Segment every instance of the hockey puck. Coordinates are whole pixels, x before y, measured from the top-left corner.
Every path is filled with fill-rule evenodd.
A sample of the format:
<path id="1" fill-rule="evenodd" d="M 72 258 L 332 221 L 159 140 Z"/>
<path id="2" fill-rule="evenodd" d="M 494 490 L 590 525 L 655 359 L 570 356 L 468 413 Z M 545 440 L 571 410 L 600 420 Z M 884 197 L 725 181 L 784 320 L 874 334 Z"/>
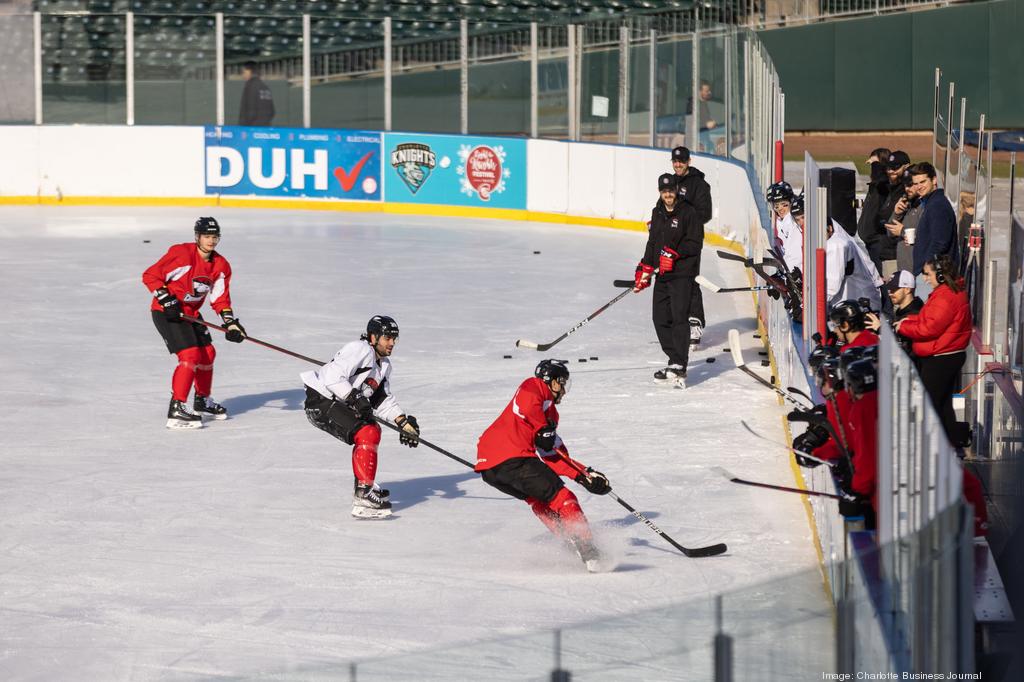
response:
<path id="1" fill-rule="evenodd" d="M 541 253 L 541 251 L 536 250 L 532 252 L 534 253 L 532 254 L 536 255 L 540 255 Z"/>
<path id="2" fill-rule="evenodd" d="M 706 360 L 707 363 L 713 363 L 715 362 L 715 358 L 713 357 L 708 357 Z"/>
<path id="3" fill-rule="evenodd" d="M 764 367 L 770 366 L 770 360 L 766 359 L 762 359 L 761 362 L 761 366 L 766 366 Z"/>
<path id="4" fill-rule="evenodd" d="M 757 333 L 756 333 L 752 336 L 756 339 L 760 339 L 761 338 L 761 334 Z"/>
<path id="5" fill-rule="evenodd" d="M 599 358 L 596 356 L 590 356 L 589 360 L 590 359 L 592 361 L 597 361 Z"/>
<path id="6" fill-rule="evenodd" d="M 767 351 L 758 351 L 758 354 L 762 356 L 767 356 Z"/>
<path id="7" fill-rule="evenodd" d="M 728 348 L 723 348 L 721 352 L 725 353 L 729 353 L 732 351 Z"/>
<path id="8" fill-rule="evenodd" d="M 142 241 L 144 242 L 142 243 L 149 243 L 152 241 L 148 239 L 146 239 Z"/>
<path id="9" fill-rule="evenodd" d="M 504 355 L 503 358 L 506 359 L 510 359 L 513 357 L 510 355 Z"/>
<path id="10" fill-rule="evenodd" d="M 580 358 L 579 357 L 578 362 L 583 363 L 587 362 L 587 359 L 585 358 Z"/>

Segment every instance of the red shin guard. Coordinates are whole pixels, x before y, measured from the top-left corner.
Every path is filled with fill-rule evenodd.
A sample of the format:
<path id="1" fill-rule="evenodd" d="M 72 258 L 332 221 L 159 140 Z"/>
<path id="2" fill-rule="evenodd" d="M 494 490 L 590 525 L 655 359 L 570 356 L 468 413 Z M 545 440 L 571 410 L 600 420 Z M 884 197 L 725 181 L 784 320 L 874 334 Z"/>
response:
<path id="1" fill-rule="evenodd" d="M 590 540 L 592 536 L 588 522 L 575 495 L 567 488 L 563 487 L 548 504 L 549 509 L 558 516 L 561 526 L 567 535 L 583 540 Z"/>
<path id="2" fill-rule="evenodd" d="M 213 365 L 216 354 L 214 346 L 206 346 L 198 347 L 199 355 L 199 359 L 195 366 L 195 377 L 194 382 L 196 395 L 203 396 L 210 396 L 212 389 Z"/>
<path id="3" fill-rule="evenodd" d="M 548 503 L 533 498 L 529 498 L 525 501 L 531 506 L 533 512 L 537 517 L 551 532 L 557 536 L 561 536 L 561 530 L 558 518 L 548 507 Z"/>
<path id="4" fill-rule="evenodd" d="M 374 424 L 361 427 L 354 436 L 354 445 L 352 453 L 352 463 L 354 475 L 361 485 L 373 485 L 377 468 L 378 446 L 381 436 L 381 430 L 379 426 Z"/>
<path id="5" fill-rule="evenodd" d="M 175 400 L 186 401 L 196 377 L 196 367 L 203 360 L 199 347 L 191 347 L 178 351 L 177 356 L 179 361 L 172 376 L 172 395 Z"/>

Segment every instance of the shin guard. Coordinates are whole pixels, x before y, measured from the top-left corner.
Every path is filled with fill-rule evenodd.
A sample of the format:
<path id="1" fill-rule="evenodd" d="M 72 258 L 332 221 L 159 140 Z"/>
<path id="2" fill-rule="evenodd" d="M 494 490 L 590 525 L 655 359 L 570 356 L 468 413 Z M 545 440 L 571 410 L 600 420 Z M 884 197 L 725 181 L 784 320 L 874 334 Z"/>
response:
<path id="1" fill-rule="evenodd" d="M 354 436 L 354 444 L 352 454 L 352 465 L 354 475 L 360 484 L 372 485 L 375 479 L 378 455 L 378 447 L 381 436 L 381 431 L 379 426 L 375 424 L 369 424 L 359 429 Z"/>
<path id="2" fill-rule="evenodd" d="M 195 377 L 194 382 L 196 395 L 207 397 L 211 395 L 212 387 L 213 365 L 216 354 L 215 348 L 211 345 L 198 347 L 199 355 L 198 360 L 195 366 Z"/>
<path id="3" fill-rule="evenodd" d="M 196 377 L 196 368 L 202 358 L 199 347 L 194 346 L 178 351 L 177 356 L 179 361 L 172 376 L 172 394 L 175 400 L 186 402 Z"/>

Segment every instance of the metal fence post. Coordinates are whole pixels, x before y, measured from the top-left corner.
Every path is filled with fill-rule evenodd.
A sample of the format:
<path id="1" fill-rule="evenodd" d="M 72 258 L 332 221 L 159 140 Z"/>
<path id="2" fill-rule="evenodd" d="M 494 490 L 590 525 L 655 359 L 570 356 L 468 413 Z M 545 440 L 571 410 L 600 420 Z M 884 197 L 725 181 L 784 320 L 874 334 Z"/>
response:
<path id="1" fill-rule="evenodd" d="M 302 60 L 303 58 L 302 71 L 302 91 L 303 113 L 303 127 L 307 128 L 311 127 L 311 19 L 309 14 L 303 14 L 302 19 L 303 41 Z"/>
<path id="2" fill-rule="evenodd" d="M 649 114 L 648 118 L 649 132 L 649 146 L 655 147 L 657 142 L 657 130 L 656 132 L 657 114 L 656 70 L 657 64 L 657 31 L 651 28 L 649 36 L 650 47 L 649 62 Z"/>
<path id="3" fill-rule="evenodd" d="M 539 83 L 538 74 L 538 27 L 537 22 L 530 22 L 530 134 L 531 138 L 538 138 L 538 87 Z"/>
<path id="4" fill-rule="evenodd" d="M 554 632 L 554 669 L 552 670 L 550 678 L 551 682 L 571 682 L 571 674 L 569 671 L 562 669 L 561 660 L 561 630 L 557 629 Z"/>
<path id="5" fill-rule="evenodd" d="M 216 125 L 220 126 L 224 125 L 225 106 L 224 97 L 224 17 L 223 13 L 219 12 L 215 14 L 215 38 L 216 60 Z"/>
<path id="6" fill-rule="evenodd" d="M 567 131 L 569 140 L 577 140 L 577 111 L 578 107 L 576 83 L 577 79 L 576 68 L 576 40 L 577 34 L 575 25 L 569 24 L 567 28 L 567 82 L 566 86 L 567 106 Z"/>
<path id="7" fill-rule="evenodd" d="M 731 159 L 733 106 L 732 96 L 733 86 L 733 55 L 735 30 L 731 28 L 729 32 L 724 37 L 724 88 L 725 94 L 724 98 L 725 116 L 725 156 Z"/>
<path id="8" fill-rule="evenodd" d="M 468 82 L 469 78 L 468 69 L 468 20 L 464 18 L 460 20 L 460 132 L 464 135 L 468 133 L 468 92 L 469 86 Z"/>
<path id="9" fill-rule="evenodd" d="M 126 124 L 130 126 L 135 125 L 135 94 L 134 53 L 134 12 L 126 12 L 125 17 L 125 69 L 126 105 Z"/>
<path id="10" fill-rule="evenodd" d="M 619 52 L 619 97 L 618 136 L 620 144 L 626 144 L 628 140 L 628 130 L 629 124 L 628 120 L 629 70 L 630 30 L 624 23 L 620 28 Z"/>
<path id="11" fill-rule="evenodd" d="M 843 597 L 836 602 L 836 647 L 835 652 L 836 672 L 841 674 L 853 675 L 856 665 L 855 638 L 855 605 L 853 600 L 847 597 Z"/>
<path id="12" fill-rule="evenodd" d="M 732 637 L 723 632 L 722 600 L 722 596 L 718 595 L 715 599 L 716 619 L 716 633 L 713 639 L 714 663 L 714 682 L 732 682 L 733 678 L 732 669 Z"/>
<path id="13" fill-rule="evenodd" d="M 932 157 L 931 162 L 934 167 L 937 161 L 938 130 L 939 102 L 939 91 L 941 80 L 941 69 L 936 66 L 935 73 L 935 77 L 933 99 L 933 127 L 932 150 Z"/>
<path id="14" fill-rule="evenodd" d="M 699 23 L 692 37 L 692 46 L 691 103 L 691 122 L 689 134 L 688 146 L 691 150 L 702 151 L 699 140 L 699 131 L 701 127 L 700 118 L 700 102 L 699 98 L 700 84 L 700 28 Z"/>
<path id="15" fill-rule="evenodd" d="M 947 110 L 946 125 L 947 129 L 945 159 L 943 174 L 943 189 L 945 194 L 949 197 L 949 186 L 948 177 L 950 166 L 950 162 L 952 138 L 952 120 L 954 99 L 955 87 L 955 83 L 951 81 L 949 85 L 949 92 L 947 106 Z"/>
<path id="16" fill-rule="evenodd" d="M 43 121 L 42 52 L 41 27 L 41 13 L 36 10 L 33 14 L 33 59 L 34 81 L 34 119 L 36 125 L 41 125 Z"/>
<path id="17" fill-rule="evenodd" d="M 384 124 L 385 131 L 391 131 L 392 127 L 392 73 L 393 69 L 392 58 L 392 22 L 391 17 L 384 17 L 384 24 Z"/>

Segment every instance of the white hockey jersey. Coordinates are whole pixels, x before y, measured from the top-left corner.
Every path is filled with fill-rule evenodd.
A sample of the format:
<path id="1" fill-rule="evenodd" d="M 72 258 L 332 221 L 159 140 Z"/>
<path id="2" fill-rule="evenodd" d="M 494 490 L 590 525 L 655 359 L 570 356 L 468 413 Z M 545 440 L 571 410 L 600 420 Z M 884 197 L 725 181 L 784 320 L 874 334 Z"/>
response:
<path id="1" fill-rule="evenodd" d="M 803 233 L 791 214 L 787 213 L 785 217 L 776 221 L 776 227 L 779 243 L 779 249 L 786 265 L 790 270 L 799 269 L 803 274 L 804 270 L 803 255 Z"/>
<path id="2" fill-rule="evenodd" d="M 858 237 L 852 236 L 838 223 L 833 219 L 834 232 L 826 243 L 826 267 L 827 301 L 829 308 L 844 300 L 857 300 L 862 297 L 870 299 L 873 310 L 879 310 L 881 301 L 878 287 L 884 282 L 867 253 L 865 245 Z"/>
<path id="3" fill-rule="evenodd" d="M 382 419 L 392 422 L 404 413 L 391 392 L 389 380 L 392 366 L 389 358 L 376 359 L 376 353 L 366 340 L 349 342 L 337 352 L 330 362 L 318 369 L 305 372 L 300 375 L 304 384 L 328 398 L 335 397 L 343 401 L 354 387 L 369 399 L 380 387 L 385 397 L 374 409 L 375 414 Z"/>

